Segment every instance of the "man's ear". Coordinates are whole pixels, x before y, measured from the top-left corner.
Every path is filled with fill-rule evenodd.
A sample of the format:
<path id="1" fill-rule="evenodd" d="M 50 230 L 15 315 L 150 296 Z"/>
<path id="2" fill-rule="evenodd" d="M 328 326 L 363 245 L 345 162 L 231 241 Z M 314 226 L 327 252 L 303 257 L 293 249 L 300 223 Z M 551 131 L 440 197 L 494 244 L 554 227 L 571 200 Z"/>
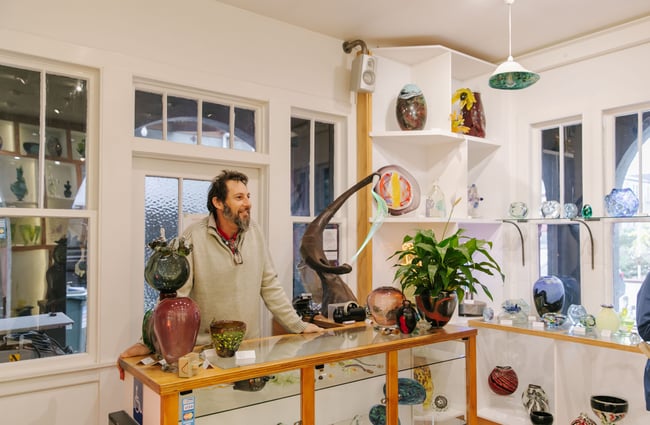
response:
<path id="1" fill-rule="evenodd" d="M 219 201 L 217 197 L 213 197 L 211 201 L 213 206 L 218 210 L 223 210 L 223 202 Z"/>

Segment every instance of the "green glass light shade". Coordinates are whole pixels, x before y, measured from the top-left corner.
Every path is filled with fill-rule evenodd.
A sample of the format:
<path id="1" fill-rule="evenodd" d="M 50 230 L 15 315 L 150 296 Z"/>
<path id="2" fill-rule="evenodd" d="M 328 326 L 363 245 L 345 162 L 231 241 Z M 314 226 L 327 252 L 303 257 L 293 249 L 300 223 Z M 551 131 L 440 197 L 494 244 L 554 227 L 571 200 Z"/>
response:
<path id="1" fill-rule="evenodd" d="M 537 82 L 540 78 L 539 74 L 527 70 L 518 63 L 513 60 L 512 56 L 509 56 L 507 61 L 501 64 L 490 77 L 489 84 L 491 88 L 506 90 L 515 90 L 527 88 Z"/>

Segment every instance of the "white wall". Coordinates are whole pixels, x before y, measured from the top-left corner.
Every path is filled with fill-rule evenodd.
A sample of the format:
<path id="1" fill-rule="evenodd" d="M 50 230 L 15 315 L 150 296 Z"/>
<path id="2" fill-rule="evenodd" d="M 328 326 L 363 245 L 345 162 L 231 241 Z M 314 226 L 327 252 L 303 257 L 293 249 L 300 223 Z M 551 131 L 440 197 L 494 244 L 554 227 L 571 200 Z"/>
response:
<path id="1" fill-rule="evenodd" d="M 105 424 L 109 412 L 121 409 L 123 388 L 114 364 L 119 353 L 139 337 L 142 301 L 141 280 L 131 281 L 131 270 L 140 267 L 141 252 L 131 252 L 130 236 L 141 225 L 131 221 L 131 188 L 133 77 L 141 77 L 217 93 L 231 94 L 269 102 L 270 173 L 268 187 L 290 188 L 289 145 L 289 122 L 291 107 L 348 117 L 354 109 L 348 87 L 350 55 L 343 53 L 341 41 L 249 14 L 211 0 L 190 0 L 182 2 L 167 0 L 112 1 L 108 2 L 69 0 L 50 2 L 26 0 L 19 2 L 3 1 L 0 8 L 0 56 L 18 53 L 89 67 L 99 71 L 101 84 L 99 98 L 99 234 L 97 288 L 89 294 L 89 330 L 88 353 L 58 358 L 0 365 L 0 407 L 3 423 L 30 424 Z M 286 249 L 286 237 L 292 230 L 289 220 L 289 190 L 275 190 L 268 198 L 270 246 L 281 277 L 291 288 L 291 250 Z M 347 136 L 354 137 L 354 121 L 346 125 Z M 39 404 L 47 399 L 44 409 L 29 408 Z"/>
<path id="2" fill-rule="evenodd" d="M 89 353 L 0 366 L 0 409 L 3 423 L 40 424 L 45 417 L 50 425 L 107 423 L 107 412 L 121 409 L 123 388 L 114 365 L 118 353 L 138 336 L 141 317 L 141 281 L 132 282 L 129 277 L 141 256 L 130 251 L 129 236 L 140 223 L 132 223 L 130 187 L 133 77 L 143 77 L 210 91 L 240 95 L 269 102 L 270 172 L 269 187 L 289 188 L 289 146 L 277 141 L 288 140 L 290 108 L 295 107 L 349 117 L 348 137 L 354 141 L 354 108 L 348 88 L 349 55 L 344 55 L 339 41 L 224 6 L 213 0 L 160 0 L 116 1 L 61 0 L 57 2 L 4 0 L 0 8 L 0 54 L 19 53 L 86 66 L 98 70 L 101 78 L 99 144 L 101 163 L 99 179 L 99 250 L 98 291 L 89 294 L 91 310 L 99 313 L 98 322 L 89 322 Z M 486 107 L 492 102 L 508 113 L 492 119 L 505 137 L 511 169 L 509 187 L 513 199 L 529 200 L 529 163 L 534 147 L 529 144 L 531 123 L 582 113 L 586 162 L 586 196 L 596 206 L 602 195 L 602 135 L 600 117 L 602 109 L 648 100 L 650 84 L 647 74 L 650 46 L 642 43 L 636 47 L 543 72 L 541 82 L 527 90 L 507 95 L 507 100 L 486 100 Z M 289 232 L 289 192 L 278 190 L 269 199 L 269 240 L 282 280 L 291 281 L 291 251 L 284 249 Z M 509 281 L 510 295 L 528 292 L 525 284 L 519 285 L 518 279 L 530 283 L 527 269 L 518 269 L 519 253 L 512 253 L 514 276 Z M 597 247 L 599 269 L 591 273 L 585 269 L 585 280 L 603 281 L 602 245 Z M 627 45 L 627 36 L 639 40 L 638 33 L 614 36 L 613 45 Z M 567 60 L 549 51 L 540 56 L 556 63 Z M 350 166 L 354 161 L 354 142 L 348 144 Z M 47 412 L 34 408 L 47 399 Z M 351 166 L 348 177 L 356 175 Z"/>

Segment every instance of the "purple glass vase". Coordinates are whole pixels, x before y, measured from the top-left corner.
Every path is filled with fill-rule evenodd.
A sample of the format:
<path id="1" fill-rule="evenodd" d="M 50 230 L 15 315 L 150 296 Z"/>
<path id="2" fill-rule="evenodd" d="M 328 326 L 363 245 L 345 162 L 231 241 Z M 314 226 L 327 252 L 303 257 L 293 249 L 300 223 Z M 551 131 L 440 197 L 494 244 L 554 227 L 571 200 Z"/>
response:
<path id="1" fill-rule="evenodd" d="M 200 314 L 198 306 L 194 301 L 187 297 L 177 297 L 174 295 L 164 297 L 156 306 L 153 313 L 153 322 L 154 332 L 161 351 L 162 355 L 169 367 L 173 370 L 179 358 L 189 353 L 193 350 L 198 334 L 200 323 Z"/>

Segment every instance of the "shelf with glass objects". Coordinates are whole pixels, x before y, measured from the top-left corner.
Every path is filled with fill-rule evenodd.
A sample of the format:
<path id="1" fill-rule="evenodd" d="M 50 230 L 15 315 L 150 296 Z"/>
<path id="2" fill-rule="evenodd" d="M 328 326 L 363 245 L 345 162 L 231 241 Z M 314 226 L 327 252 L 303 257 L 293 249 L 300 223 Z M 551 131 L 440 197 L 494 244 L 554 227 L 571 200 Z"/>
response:
<path id="1" fill-rule="evenodd" d="M 631 407 L 625 423 L 638 424 L 647 423 L 648 415 L 644 408 L 642 374 L 646 359 L 637 349 L 629 335 L 613 334 L 608 338 L 599 337 L 595 331 L 589 331 L 584 335 L 575 335 L 571 329 L 575 330 L 575 324 L 562 328 L 538 328 L 529 323 L 521 325 L 503 325 L 482 320 L 470 320 L 470 325 L 479 329 L 479 344 L 482 353 L 478 362 L 478 412 L 480 417 L 499 423 L 522 425 L 530 423 L 529 412 L 524 404 L 525 395 L 532 386 L 544 392 L 546 401 L 545 410 L 554 416 L 554 423 L 570 423 L 582 413 L 593 418 L 590 405 L 591 396 L 598 394 L 609 394 L 626 399 Z M 493 371 L 506 366 L 515 373 L 515 378 L 510 377 L 506 382 L 512 384 L 507 392 L 492 388 Z"/>
<path id="2" fill-rule="evenodd" d="M 455 87 L 461 87 L 464 81 L 492 71 L 494 65 L 441 46 L 415 46 L 395 48 L 378 48 L 372 52 L 378 59 L 377 78 L 378 82 L 373 93 L 373 126 L 370 136 L 372 140 L 372 168 L 382 174 L 379 185 L 403 198 L 388 200 L 391 216 L 385 222 L 434 222 L 447 216 L 441 208 L 434 214 L 427 214 L 426 199 L 435 184 L 445 198 L 444 209 L 450 209 L 449 202 L 460 197 L 466 202 L 456 208 L 452 221 L 467 220 L 475 217 L 474 211 L 465 208 L 470 179 L 480 179 L 486 164 L 501 145 L 484 137 L 453 132 L 451 116 L 455 109 L 453 100 Z M 402 189 L 399 194 L 393 190 L 399 182 Z M 388 180 L 396 175 L 400 178 L 398 182 Z M 388 193 L 381 193 L 385 198 Z"/>
<path id="3" fill-rule="evenodd" d="M 451 388 L 444 377 L 452 367 L 458 373 L 464 373 L 464 362 L 465 356 L 463 344 L 456 342 L 449 342 L 402 351 L 398 352 L 398 370 L 404 393 L 416 398 L 417 403 L 412 404 L 406 399 L 400 401 L 400 410 L 411 410 L 414 416 L 432 416 L 438 421 L 448 418 L 464 417 L 465 396 L 459 388 Z M 315 367 L 317 397 L 329 398 L 334 397 L 346 400 L 357 398 L 359 390 L 365 395 L 356 403 L 351 403 L 353 408 L 346 414 L 351 417 L 356 416 L 367 419 L 371 404 L 363 403 L 366 396 L 373 394 L 375 398 L 374 403 L 381 404 L 384 397 L 383 388 L 385 382 L 386 368 L 385 355 L 374 355 L 330 362 Z M 260 377 L 193 391 L 197 407 L 197 417 L 207 416 L 236 409 L 244 409 L 250 406 L 300 395 L 300 370 L 293 370 L 268 376 Z M 454 361 L 460 361 L 461 364 L 454 366 Z M 438 407 L 433 403 L 438 397 Z M 401 415 L 406 420 L 406 411 Z M 332 406 L 331 402 L 326 402 L 326 406 Z M 316 416 L 323 417 L 324 413 Z"/>
<path id="4" fill-rule="evenodd" d="M 45 138 L 41 141 L 38 125 L 4 120 L 0 120 L 0 135 L 2 142 L 0 149 L 0 172 L 3 182 L 0 188 L 4 204 L 13 207 L 33 208 L 38 206 L 38 184 L 42 181 L 41 172 L 45 177 L 45 190 L 44 206 L 48 208 L 70 209 L 77 192 L 85 175 L 85 133 L 76 130 L 51 127 L 47 127 Z"/>
<path id="5" fill-rule="evenodd" d="M 146 391 L 153 391 L 160 396 L 161 409 L 152 408 L 148 412 L 165 411 L 166 415 L 158 420 L 165 424 L 177 424 L 179 400 L 189 389 L 195 401 L 197 415 L 202 417 L 202 423 L 240 423 L 245 418 L 274 417 L 274 422 L 293 423 L 302 416 L 303 424 L 326 423 L 337 423 L 359 417 L 367 424 L 369 415 L 384 415 L 387 424 L 408 423 L 458 424 L 475 421 L 472 377 L 475 363 L 475 329 L 453 325 L 437 330 L 422 329 L 411 334 L 389 333 L 365 325 L 336 328 L 320 334 L 286 335 L 243 341 L 239 351 L 256 353 L 247 360 L 206 358 L 216 366 L 206 369 L 200 368 L 190 378 L 180 378 L 155 366 L 146 366 L 137 358 L 119 360 L 127 373 L 127 389 L 132 387 L 129 383 L 130 375 L 145 383 Z M 428 422 L 420 422 L 422 417 L 428 418 Z"/>

